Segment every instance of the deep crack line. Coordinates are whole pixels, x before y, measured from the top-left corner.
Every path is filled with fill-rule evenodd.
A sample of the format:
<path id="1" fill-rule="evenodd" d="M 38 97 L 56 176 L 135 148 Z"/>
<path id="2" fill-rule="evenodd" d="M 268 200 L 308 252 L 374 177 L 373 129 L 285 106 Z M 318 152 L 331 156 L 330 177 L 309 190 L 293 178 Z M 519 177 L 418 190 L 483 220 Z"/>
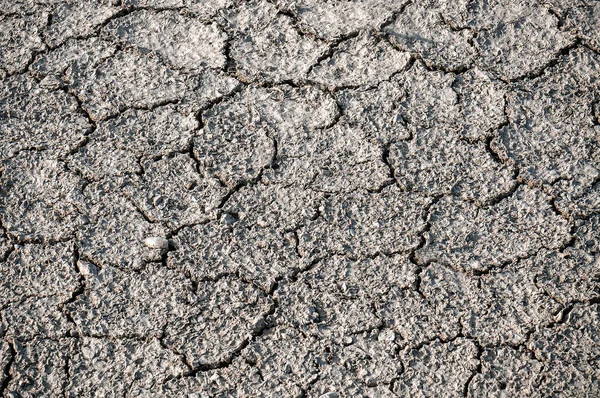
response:
<path id="1" fill-rule="evenodd" d="M 8 388 L 10 384 L 13 379 L 13 374 L 11 371 L 12 367 L 16 360 L 16 351 L 14 346 L 14 342 L 7 342 L 9 347 L 9 353 L 10 357 L 8 361 L 3 370 L 4 378 L 3 382 L 0 386 L 0 396 L 7 396 Z"/>

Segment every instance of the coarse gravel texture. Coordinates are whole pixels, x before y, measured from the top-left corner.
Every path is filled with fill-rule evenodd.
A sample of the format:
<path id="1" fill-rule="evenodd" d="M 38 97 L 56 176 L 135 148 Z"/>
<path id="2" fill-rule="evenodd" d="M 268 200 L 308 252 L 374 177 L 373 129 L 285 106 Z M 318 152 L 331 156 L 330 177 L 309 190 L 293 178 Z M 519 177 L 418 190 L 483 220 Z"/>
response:
<path id="1" fill-rule="evenodd" d="M 0 397 L 274 397 L 536 397 L 600 397 L 600 0 L 0 0 Z"/>

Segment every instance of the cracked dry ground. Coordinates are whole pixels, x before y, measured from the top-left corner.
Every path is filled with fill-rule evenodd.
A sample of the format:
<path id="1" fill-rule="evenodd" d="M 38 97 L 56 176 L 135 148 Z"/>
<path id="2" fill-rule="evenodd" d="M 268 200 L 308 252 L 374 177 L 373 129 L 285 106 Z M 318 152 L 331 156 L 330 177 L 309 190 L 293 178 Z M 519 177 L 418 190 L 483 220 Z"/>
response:
<path id="1" fill-rule="evenodd" d="M 0 396 L 12 397 L 599 397 L 600 387 L 600 2 L 592 0 L 263 1 L 201 0 L 0 0 Z M 148 245 L 148 237 L 168 239 L 168 247 Z"/>

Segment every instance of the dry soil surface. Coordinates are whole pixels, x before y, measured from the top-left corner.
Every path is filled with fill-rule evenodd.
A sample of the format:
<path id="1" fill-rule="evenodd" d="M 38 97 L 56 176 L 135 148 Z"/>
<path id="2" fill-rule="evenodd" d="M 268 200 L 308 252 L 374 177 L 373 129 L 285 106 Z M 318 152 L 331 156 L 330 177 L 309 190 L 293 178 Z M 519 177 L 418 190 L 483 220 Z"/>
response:
<path id="1" fill-rule="evenodd" d="M 600 397 L 600 2 L 595 0 L 271 0 L 0 0 L 0 397 Z"/>

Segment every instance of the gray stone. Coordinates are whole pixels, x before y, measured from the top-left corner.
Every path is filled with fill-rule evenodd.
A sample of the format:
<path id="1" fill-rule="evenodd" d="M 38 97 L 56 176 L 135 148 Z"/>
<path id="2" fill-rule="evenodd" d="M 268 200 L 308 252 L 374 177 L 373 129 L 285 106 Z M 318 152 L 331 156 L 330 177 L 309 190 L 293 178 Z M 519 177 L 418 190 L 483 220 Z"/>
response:
<path id="1" fill-rule="evenodd" d="M 0 0 L 0 395 L 10 397 L 260 397 L 600 397 L 600 270 L 600 73 L 599 6 L 591 0 L 397 0 L 252 0 Z"/>
<path id="2" fill-rule="evenodd" d="M 0 259 L 5 259 L 8 255 L 13 246 L 10 241 L 8 237 L 5 235 L 4 231 L 0 231 Z"/>
<path id="3" fill-rule="evenodd" d="M 46 395 L 51 396 L 60 396 L 69 383 L 67 371 L 69 360 L 69 354 L 73 345 L 72 339 L 59 339 L 55 340 L 40 338 L 35 338 L 26 342 L 15 341 L 13 345 L 15 353 L 14 360 L 10 371 L 12 377 L 4 391 L 9 396 L 17 396 L 30 397 Z"/>
<path id="4" fill-rule="evenodd" d="M 406 94 L 406 98 L 398 105 L 402 117 L 408 124 L 410 130 L 421 128 L 443 127 L 447 129 L 459 131 L 463 128 L 463 120 L 454 116 L 460 113 L 459 98 L 452 85 L 456 77 L 452 74 L 438 71 L 429 71 L 423 63 L 417 61 L 407 72 L 395 76 L 393 80 L 399 83 Z"/>
<path id="5" fill-rule="evenodd" d="M 586 218 L 592 215 L 600 212 L 600 176 L 599 174 L 597 182 L 591 182 L 586 178 L 576 182 L 565 180 L 558 181 L 553 187 L 558 194 L 558 198 L 554 201 L 558 210 L 566 217 L 579 218 Z M 592 169 L 590 175 L 596 175 L 597 170 Z"/>
<path id="6" fill-rule="evenodd" d="M 168 250 L 169 243 L 167 239 L 160 237 L 148 237 L 144 239 L 144 243 L 150 248 L 154 249 L 158 249 L 164 252 Z"/>
<path id="7" fill-rule="evenodd" d="M 34 0 L 0 0 L 0 8 L 3 14 L 17 14 L 21 13 L 25 14 L 29 14 L 39 10 L 38 3 Z"/>
<path id="8" fill-rule="evenodd" d="M 23 298 L 19 301 L 9 305 L 1 311 L 2 317 L 2 321 L 0 325 L 0 330 L 3 330 L 6 337 L 12 340 L 16 339 L 29 340 L 37 337 L 41 338 L 58 339 L 68 335 L 73 325 L 62 310 L 63 305 L 67 298 L 56 295 L 49 295 L 47 296 Z"/>
<path id="9" fill-rule="evenodd" d="M 186 13 L 190 13 L 195 17 L 203 21 L 209 21 L 216 16 L 219 10 L 232 6 L 233 0 L 121 0 L 123 6 L 126 7 L 149 8 L 156 10 L 172 9 L 176 10 L 182 8 Z"/>
<path id="10" fill-rule="evenodd" d="M 458 96 L 458 100 L 462 110 L 462 116 L 464 120 L 463 130 L 460 135 L 469 141 L 484 140 L 493 137 L 496 130 L 502 126 L 507 120 L 504 110 L 506 104 L 505 97 L 508 91 L 506 86 L 502 83 L 494 79 L 487 73 L 478 68 L 474 68 L 464 73 L 457 76 L 453 84 L 453 88 Z"/>
<path id="11" fill-rule="evenodd" d="M 461 332 L 460 316 L 463 309 L 457 308 L 461 305 L 459 297 L 450 302 L 445 302 L 439 306 L 430 303 L 424 295 L 412 289 L 403 289 L 392 285 L 386 293 L 381 296 L 380 303 L 376 304 L 377 316 L 383 320 L 386 326 L 398 333 L 398 340 L 397 344 L 401 347 L 418 347 L 437 338 L 447 340 L 456 338 Z M 454 294 L 461 294 L 459 289 L 458 293 L 452 292 Z"/>
<path id="12" fill-rule="evenodd" d="M 573 4 L 561 4 L 558 2 L 557 6 L 567 6 L 568 8 L 565 13 L 564 27 L 581 37 L 586 43 L 588 45 L 596 50 L 600 49 L 599 23 L 600 9 L 600 5 L 596 3 L 587 1 L 578 1 Z"/>
<path id="13" fill-rule="evenodd" d="M 377 331 L 371 335 L 363 336 L 356 336 L 352 344 L 345 346 L 332 346 L 329 364 L 323 367 L 321 371 L 321 376 L 312 389 L 316 394 L 326 393 L 330 396 L 394 397 L 394 393 L 390 390 L 389 386 L 403 371 L 402 363 L 396 354 L 395 345 L 377 341 Z"/>
<path id="14" fill-rule="evenodd" d="M 384 154 L 384 148 L 376 142 L 368 142 L 368 137 L 362 129 L 338 123 L 333 127 L 320 131 L 316 134 L 299 134 L 289 140 L 283 138 L 280 144 L 282 153 L 292 153 L 298 157 L 286 159 L 278 164 L 283 174 L 289 169 L 292 178 L 300 178 L 306 183 L 310 183 L 312 188 L 317 191 L 328 193 L 352 192 L 358 189 L 377 191 L 390 184 L 391 180 L 390 170 L 383 160 Z M 297 145 L 298 141 L 302 141 L 303 145 Z"/>
<path id="15" fill-rule="evenodd" d="M 537 284 L 552 297 L 565 306 L 572 302 L 591 300 L 597 298 L 600 292 L 598 263 L 600 256 L 600 251 L 598 233 L 600 229 L 600 221 L 598 216 L 594 216 L 587 220 L 579 223 L 574 236 L 574 243 L 563 251 L 556 251 L 542 250 L 526 264 L 536 273 Z"/>
<path id="16" fill-rule="evenodd" d="M 49 52 L 41 54 L 37 56 L 29 69 L 34 76 L 40 79 L 50 76 L 57 78 L 71 84 L 79 84 L 84 75 L 108 58 L 112 57 L 116 51 L 116 46 L 110 42 L 96 37 L 91 37 L 87 39 L 71 39 L 67 41 L 59 47 Z"/>
<path id="17" fill-rule="evenodd" d="M 182 375 L 187 369 L 180 356 L 163 347 L 158 339 L 143 340 L 125 339 L 114 341 L 87 337 L 79 340 L 76 351 L 72 355 L 70 367 L 71 378 L 68 388 L 67 397 L 88 396 L 115 396 L 128 394 L 141 396 L 147 391 L 151 391 L 155 384 L 161 384 L 171 378 Z"/>
<path id="18" fill-rule="evenodd" d="M 271 163 L 275 148 L 272 140 L 264 128 L 252 126 L 252 117 L 243 101 L 236 100 L 242 96 L 236 96 L 234 100 L 224 102 L 211 109 L 207 110 L 202 116 L 204 123 L 204 127 L 194 139 L 194 155 L 200 163 L 202 170 L 214 176 L 231 188 L 246 181 L 258 178 L 263 168 Z"/>
<path id="19" fill-rule="evenodd" d="M 400 106 L 406 99 L 406 93 L 398 83 L 394 81 L 380 83 L 376 88 L 366 88 L 339 90 L 335 98 L 343 111 L 340 120 L 352 127 L 361 129 L 370 142 L 378 143 L 383 145 L 411 138 Z"/>
<path id="20" fill-rule="evenodd" d="M 89 137 L 90 142 L 69 158 L 69 164 L 91 179 L 97 180 L 109 175 L 117 176 L 142 172 L 137 159 L 146 158 L 153 159 L 188 150 L 191 144 L 194 131 L 199 125 L 193 117 L 180 114 L 173 106 L 169 105 L 157 108 L 152 111 L 140 110 L 130 110 L 113 119 L 98 123 L 96 130 Z"/>
<path id="21" fill-rule="evenodd" d="M 373 307 L 395 286 L 410 287 L 414 281 L 415 266 L 404 256 L 399 255 L 391 257 L 377 257 L 373 260 L 351 261 L 339 255 L 323 261 L 305 273 L 295 282 L 281 286 L 275 293 L 279 306 L 275 316 L 277 322 L 300 330 L 307 334 L 325 336 L 341 340 L 343 336 L 353 335 L 378 328 L 382 323 Z"/>
<path id="22" fill-rule="evenodd" d="M 598 365 L 597 361 L 593 361 L 590 365 L 582 363 L 576 365 L 557 362 L 546 365 L 546 370 L 543 374 L 543 379 L 539 387 L 539 394 L 542 396 L 575 396 L 592 397 L 600 393 Z"/>
<path id="23" fill-rule="evenodd" d="M 520 177 L 525 180 L 534 184 L 552 184 L 562 179 L 571 181 L 570 187 L 579 183 L 583 186 L 590 186 L 599 175 L 599 126 L 594 125 L 591 106 L 594 96 L 594 87 L 598 86 L 600 80 L 598 56 L 590 51 L 577 49 L 560 58 L 552 73 L 545 74 L 534 80 L 523 83 L 522 87 L 508 95 L 508 125 L 503 128 L 492 144 L 502 159 L 513 159 L 520 168 Z"/>
<path id="24" fill-rule="evenodd" d="M 600 350 L 600 341 L 597 330 L 599 323 L 598 319 L 600 316 L 600 306 L 597 304 L 586 305 L 576 304 L 571 311 L 567 314 L 565 322 L 557 325 L 553 328 L 547 328 L 536 331 L 532 336 L 529 345 L 530 349 L 534 350 L 536 356 L 547 362 L 562 362 L 566 364 L 574 364 L 596 359 Z"/>
<path id="25" fill-rule="evenodd" d="M 269 229 L 277 229 L 287 231 L 295 230 L 312 218 L 316 218 L 318 204 L 323 195 L 304 189 L 300 186 L 294 185 L 289 186 L 281 184 L 257 184 L 243 187 L 232 195 L 224 206 L 224 210 L 231 214 L 226 214 L 226 223 L 233 224 L 239 220 L 248 225 Z"/>
<path id="26" fill-rule="evenodd" d="M 159 395 L 171 397 L 176 397 L 182 393 L 215 396 L 250 396 L 265 397 L 288 396 L 301 396 L 302 390 L 308 390 L 318 377 L 319 367 L 327 363 L 327 353 L 323 344 L 312 338 L 303 336 L 298 332 L 292 329 L 267 329 L 263 335 L 258 337 L 248 345 L 247 349 L 243 350 L 240 356 L 232 361 L 231 365 L 201 372 L 194 377 L 175 379 L 166 383 Z"/>
<path id="27" fill-rule="evenodd" d="M 235 223 L 230 227 L 221 223 L 209 223 L 188 228 L 183 228 L 173 239 L 175 250 L 167 254 L 167 265 L 180 271 L 198 281 L 217 280 L 224 276 L 241 274 L 244 278 L 251 280 L 266 291 L 270 291 L 273 287 L 276 280 L 290 273 L 294 270 L 300 268 L 301 263 L 296 252 L 296 240 L 292 233 L 256 226 L 248 226 L 240 222 Z"/>
<path id="28" fill-rule="evenodd" d="M 79 283 L 75 266 L 74 249 L 72 243 L 59 243 L 51 246 L 34 244 L 16 245 L 4 262 L 0 271 L 0 278 L 4 281 L 10 281 L 10 283 L 5 282 L 0 288 L 0 309 L 12 303 L 18 303 L 27 298 L 55 297 L 63 301 L 68 300 L 73 292 L 78 288 Z"/>
<path id="29" fill-rule="evenodd" d="M 571 395 L 592 396 L 599 391 L 597 361 L 599 349 L 598 330 L 598 318 L 600 314 L 598 304 L 586 305 L 577 304 L 567 315 L 566 321 L 552 328 L 542 329 L 533 334 L 529 346 L 535 353 L 536 357 L 541 359 L 544 363 L 543 379 L 539 388 L 541 395 Z"/>
<path id="30" fill-rule="evenodd" d="M 464 333 L 475 338 L 483 346 L 517 346 L 525 343 L 530 332 L 552 324 L 562 307 L 536 285 L 535 277 L 523 268 L 509 267 L 501 271 L 495 272 L 482 276 L 479 282 L 480 286 L 478 294 L 471 296 L 470 311 L 462 320 Z"/>
<path id="31" fill-rule="evenodd" d="M 12 359 L 13 361 L 13 356 L 10 343 L 0 339 L 0 367 L 5 371 L 11 364 Z M 5 380 L 8 381 L 9 375 L 4 372 L 0 375 L 0 383 L 5 386 Z"/>

